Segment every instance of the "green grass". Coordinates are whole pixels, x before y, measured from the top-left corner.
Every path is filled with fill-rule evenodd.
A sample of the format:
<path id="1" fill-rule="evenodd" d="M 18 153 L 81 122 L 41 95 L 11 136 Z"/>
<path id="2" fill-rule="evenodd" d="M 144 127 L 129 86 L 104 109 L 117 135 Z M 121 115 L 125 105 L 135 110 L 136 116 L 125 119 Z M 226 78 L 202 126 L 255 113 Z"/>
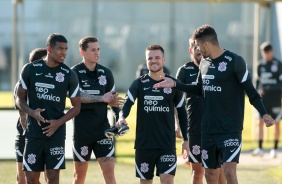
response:
<path id="1" fill-rule="evenodd" d="M 130 184 L 139 183 L 139 180 L 135 177 L 134 154 L 135 125 L 136 119 L 135 115 L 136 113 L 136 105 L 134 105 L 127 120 L 131 131 L 126 135 L 116 139 L 116 148 L 117 162 L 115 171 L 116 173 L 117 183 Z M 276 183 L 274 184 L 282 183 L 282 167 L 258 166 L 241 166 L 239 163 L 238 168 L 238 173 L 239 183 L 247 184 L 268 183 Z M 257 147 L 255 130 L 256 126 L 253 125 L 253 108 L 249 103 L 247 98 L 246 100 L 245 116 L 243 136 L 243 144 L 242 151 L 249 151 Z M 16 165 L 15 161 L 0 161 L 0 183 L 10 184 L 15 183 Z M 87 179 L 86 183 L 103 183 L 102 175 L 97 162 L 91 161 L 87 175 Z M 190 183 L 190 168 L 183 165 L 177 167 L 177 174 L 175 178 L 175 184 L 182 184 Z M 68 184 L 72 182 L 73 164 L 71 161 L 66 161 L 66 169 L 61 171 L 60 179 L 60 183 L 64 184 L 64 183 Z M 13 98 L 11 92 L 0 93 L 0 108 L 13 107 Z M 264 147 L 267 148 L 272 148 L 273 144 L 273 127 L 269 128 L 265 128 L 266 132 Z M 177 138 L 177 154 L 181 156 L 181 140 Z M 159 183 L 159 178 L 155 176 L 154 183 Z M 69 102 L 67 102 L 67 106 L 69 106 Z M 44 184 L 43 180 L 40 181 Z M 280 141 L 282 140 L 280 136 Z"/>
<path id="2" fill-rule="evenodd" d="M 282 171 L 282 167 L 278 167 L 260 166 L 253 167 L 249 166 L 240 166 L 239 164 L 237 172 L 239 183 L 248 184 L 258 184 L 262 183 L 275 184 L 281 184 L 282 180 L 281 175 Z M 139 179 L 135 177 L 135 166 L 131 163 L 125 163 L 117 161 L 115 168 L 115 172 L 116 178 L 118 184 L 135 184 L 139 183 Z M 15 165 L 15 161 L 0 161 L 0 183 L 7 184 L 11 184 L 15 183 L 16 178 L 15 177 L 16 172 Z M 103 184 L 103 179 L 102 174 L 98 165 L 94 160 L 90 162 L 85 184 L 95 183 L 96 184 Z M 185 184 L 190 183 L 191 178 L 190 174 L 191 172 L 190 168 L 184 165 L 179 165 L 177 168 L 177 172 L 175 178 L 175 184 Z M 60 177 L 60 184 L 68 184 L 72 183 L 73 173 L 73 165 L 72 161 L 66 161 L 66 169 L 61 170 Z M 159 183 L 159 177 L 154 177 L 154 183 Z M 43 172 L 40 179 L 41 183 L 45 183 L 43 179 Z M 280 180 L 278 179 L 280 176 Z"/>

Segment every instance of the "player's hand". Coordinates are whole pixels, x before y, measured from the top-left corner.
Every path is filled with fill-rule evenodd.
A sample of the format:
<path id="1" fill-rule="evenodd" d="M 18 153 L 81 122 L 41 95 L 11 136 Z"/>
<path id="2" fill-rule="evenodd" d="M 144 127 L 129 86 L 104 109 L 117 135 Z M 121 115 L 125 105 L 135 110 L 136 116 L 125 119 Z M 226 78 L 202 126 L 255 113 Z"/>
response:
<path id="1" fill-rule="evenodd" d="M 117 121 L 115 126 L 119 127 L 124 124 L 124 125 L 128 125 L 128 124 L 124 118 L 123 117 L 119 117 L 118 121 Z"/>
<path id="2" fill-rule="evenodd" d="M 264 116 L 263 114 L 263 119 L 265 123 L 266 127 L 268 127 L 272 126 L 275 122 L 275 121 L 270 115 L 266 114 Z"/>
<path id="3" fill-rule="evenodd" d="M 115 91 L 111 91 L 106 93 L 102 96 L 102 102 L 107 103 L 111 102 L 114 98 Z"/>
<path id="4" fill-rule="evenodd" d="M 118 95 L 120 94 L 113 94 L 113 99 L 107 104 L 110 105 L 112 107 L 119 107 L 119 108 L 124 104 L 124 100 L 126 100 Z"/>
<path id="5" fill-rule="evenodd" d="M 186 159 L 188 157 L 189 153 L 189 145 L 188 141 L 183 141 L 182 146 L 182 153 L 183 159 Z"/>
<path id="6" fill-rule="evenodd" d="M 39 126 L 41 126 L 41 123 L 39 122 L 45 122 L 45 119 L 41 116 L 41 112 L 45 111 L 45 109 L 42 109 L 38 108 L 36 109 L 32 112 L 31 116 L 36 119 Z"/>
<path id="7" fill-rule="evenodd" d="M 165 80 L 164 81 L 157 83 L 152 87 L 154 88 L 164 88 L 175 87 L 175 81 L 170 78 L 169 78 L 162 76 L 161 75 L 161 79 Z"/>
<path id="8" fill-rule="evenodd" d="M 59 125 L 58 120 L 46 120 L 45 123 L 49 123 L 49 125 L 43 128 L 42 127 L 43 133 L 44 134 L 49 137 L 53 135 L 59 127 Z"/>

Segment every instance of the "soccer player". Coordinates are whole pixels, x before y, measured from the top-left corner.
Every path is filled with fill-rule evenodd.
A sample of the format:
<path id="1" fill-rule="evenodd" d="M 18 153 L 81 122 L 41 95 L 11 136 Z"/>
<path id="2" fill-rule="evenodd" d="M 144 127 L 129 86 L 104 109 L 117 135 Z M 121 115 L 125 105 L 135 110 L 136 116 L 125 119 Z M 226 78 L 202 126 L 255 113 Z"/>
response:
<path id="1" fill-rule="evenodd" d="M 26 181 L 23 169 L 22 171 L 23 165 L 23 155 L 25 144 L 25 137 L 24 133 L 23 133 L 26 126 L 26 121 L 27 121 L 26 117 L 26 113 L 16 107 L 18 110 L 20 116 L 17 122 L 17 133 L 15 143 L 16 156 L 17 166 L 17 184 L 24 184 L 27 182 Z M 30 54 L 29 55 L 29 61 L 30 63 L 36 61 L 36 60 L 45 58 L 47 54 L 47 50 L 44 48 L 37 48 L 33 50 L 32 50 Z M 14 98 L 16 98 L 16 93 L 19 83 L 19 82 L 15 85 L 14 94 Z"/>
<path id="2" fill-rule="evenodd" d="M 84 183 L 92 151 L 93 151 L 103 173 L 105 183 L 110 184 L 114 184 L 116 183 L 114 171 L 114 165 L 115 161 L 114 156 L 114 143 L 112 138 L 108 138 L 104 135 L 104 131 L 110 127 L 107 115 L 107 106 L 110 105 L 114 113 L 114 115 L 118 120 L 119 108 L 123 101 L 124 100 L 115 93 L 115 84 L 113 75 L 111 70 L 100 64 L 100 47 L 97 38 L 90 36 L 82 38 L 79 42 L 79 50 L 83 60 L 78 64 L 72 67 L 72 68 L 76 73 L 78 77 L 80 86 L 81 97 L 81 109 L 79 114 L 74 119 L 73 155 L 74 163 L 74 178 L 73 183 L 77 184 Z"/>
<path id="3" fill-rule="evenodd" d="M 216 168 L 223 164 L 224 173 L 228 184 L 234 184 L 238 183 L 237 179 L 236 168 L 239 161 L 240 152 L 242 145 L 242 135 L 244 115 L 244 101 L 246 92 L 252 105 L 256 108 L 261 115 L 267 127 L 273 125 L 275 121 L 267 113 L 263 104 L 260 96 L 254 87 L 247 69 L 247 65 L 242 57 L 228 50 L 223 50 L 220 46 L 217 37 L 216 31 L 209 25 L 204 25 L 196 29 L 193 34 L 193 38 L 198 47 L 200 52 L 205 59 L 201 60 L 198 77 L 196 85 L 184 84 L 166 77 L 162 77 L 163 81 L 153 86 L 157 88 L 170 87 L 185 91 L 190 94 L 199 95 L 203 96 L 202 136 L 202 162 L 205 168 L 205 176 L 207 183 L 218 183 L 217 171 Z"/>
<path id="4" fill-rule="evenodd" d="M 59 179 L 60 169 L 65 169 L 65 146 L 66 122 L 78 114 L 80 110 L 79 88 L 77 76 L 64 62 L 68 50 L 67 40 L 62 34 L 54 33 L 47 38 L 47 54 L 46 58 L 38 60 L 35 62 L 27 64 L 23 67 L 21 74 L 19 86 L 17 92 L 16 104 L 20 109 L 28 114 L 26 130 L 26 144 L 24 154 L 23 166 L 26 175 L 27 183 L 39 183 L 40 172 L 44 170 L 44 166 L 46 166 L 46 170 L 48 183 L 57 184 L 59 183 Z M 67 94 L 69 96 L 72 106 L 67 112 L 66 114 L 64 113 Z M 27 105 L 26 98 L 28 98 L 28 103 Z"/>
<path id="5" fill-rule="evenodd" d="M 262 58 L 259 65 L 257 70 L 258 74 L 257 85 L 257 89 L 260 95 L 261 95 L 267 111 L 273 117 L 274 117 L 276 122 L 274 128 L 274 146 L 270 153 L 270 158 L 276 158 L 279 138 L 280 133 L 279 122 L 282 116 L 281 101 L 282 74 L 282 63 L 274 57 L 274 53 L 272 45 L 268 42 L 263 42 L 260 47 Z M 260 116 L 259 120 L 258 133 L 258 148 L 253 151 L 254 156 L 258 155 L 263 156 L 263 120 Z"/>
<path id="6" fill-rule="evenodd" d="M 144 75 L 139 78 L 134 80 L 127 93 L 125 102 L 120 112 L 119 119 L 117 123 L 118 125 L 127 124 L 126 119 L 130 112 L 130 110 L 136 99 L 138 99 L 137 104 L 137 116 L 135 148 L 136 177 L 140 178 L 140 184 L 151 183 L 154 176 L 154 171 L 156 166 L 156 175 L 160 177 L 160 182 L 169 184 L 173 183 L 176 169 L 177 158 L 176 154 L 175 139 L 174 107 L 177 108 L 180 127 L 182 132 L 183 138 L 182 149 L 183 157 L 187 158 L 188 149 L 187 134 L 187 125 L 186 121 L 187 116 L 185 110 L 185 101 L 183 93 L 173 88 L 156 89 L 152 86 L 160 81 L 160 76 L 164 75 L 172 79 L 172 77 L 164 73 L 163 68 L 166 58 L 164 54 L 164 49 L 159 45 L 151 45 L 146 48 L 145 54 L 149 73 Z"/>
<path id="7" fill-rule="evenodd" d="M 189 151 L 189 161 L 191 164 L 192 174 L 191 183 L 197 184 L 198 183 L 203 183 L 204 171 L 204 167 L 202 166 L 201 155 L 201 123 L 203 111 L 202 110 L 202 105 L 203 101 L 202 97 L 196 96 L 191 96 L 188 94 L 186 94 L 186 106 L 187 114 L 188 128 L 187 133 L 188 131 Z M 192 37 L 189 40 L 189 46 L 188 50 L 190 54 L 191 61 L 186 63 L 178 69 L 176 77 L 179 81 L 185 84 L 196 84 L 196 80 L 198 75 L 200 62 L 201 62 L 202 56 L 199 51 L 199 50 Z M 218 169 L 219 175 L 219 184 L 226 183 L 222 167 Z"/>

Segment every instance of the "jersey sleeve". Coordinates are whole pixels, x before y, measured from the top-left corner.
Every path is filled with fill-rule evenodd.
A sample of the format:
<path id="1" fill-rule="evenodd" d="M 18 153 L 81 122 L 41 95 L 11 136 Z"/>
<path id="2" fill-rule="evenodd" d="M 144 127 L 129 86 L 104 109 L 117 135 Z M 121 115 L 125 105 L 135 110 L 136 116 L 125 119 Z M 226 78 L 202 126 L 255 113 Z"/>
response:
<path id="1" fill-rule="evenodd" d="M 235 74 L 239 82 L 242 83 L 248 80 L 251 80 L 250 74 L 249 74 L 246 62 L 244 60 L 241 56 L 236 56 L 234 62 L 234 68 Z"/>
<path id="2" fill-rule="evenodd" d="M 125 118 L 129 115 L 132 105 L 134 104 L 136 99 L 138 95 L 138 88 L 139 80 L 141 79 L 136 79 L 131 85 L 126 94 L 125 101 L 125 102 L 120 112 L 120 115 L 124 117 Z"/>
<path id="3" fill-rule="evenodd" d="M 114 77 L 111 71 L 109 69 L 108 73 L 109 71 L 107 79 L 107 83 L 106 92 L 109 92 L 115 90 L 115 84 Z"/>
<path id="4" fill-rule="evenodd" d="M 70 80 L 68 90 L 69 98 L 72 98 L 80 96 L 79 89 L 79 85 L 78 78 L 74 70 L 70 70 L 71 72 Z"/>
<path id="5" fill-rule="evenodd" d="M 30 79 L 29 75 L 31 64 L 26 64 L 23 68 L 20 75 L 19 87 L 24 88 L 22 89 L 28 90 L 29 88 L 29 83 Z"/>
<path id="6" fill-rule="evenodd" d="M 174 101 L 175 102 L 175 106 L 177 110 L 178 114 L 179 124 L 180 126 L 183 139 L 184 140 L 188 140 L 187 133 L 187 115 L 185 105 L 185 97 L 182 91 L 176 90 L 176 93 Z"/>
<path id="7" fill-rule="evenodd" d="M 115 90 L 115 86 L 114 77 L 111 71 L 109 69 L 108 80 L 107 78 L 108 82 L 106 89 L 106 92 L 109 92 Z M 120 109 L 117 107 L 111 107 L 113 114 L 116 120 L 119 119 L 119 113 Z"/>
<path id="8" fill-rule="evenodd" d="M 176 74 L 176 78 L 182 82 L 183 84 L 184 82 L 184 78 L 185 78 L 183 69 L 184 68 L 180 67 L 177 72 Z"/>

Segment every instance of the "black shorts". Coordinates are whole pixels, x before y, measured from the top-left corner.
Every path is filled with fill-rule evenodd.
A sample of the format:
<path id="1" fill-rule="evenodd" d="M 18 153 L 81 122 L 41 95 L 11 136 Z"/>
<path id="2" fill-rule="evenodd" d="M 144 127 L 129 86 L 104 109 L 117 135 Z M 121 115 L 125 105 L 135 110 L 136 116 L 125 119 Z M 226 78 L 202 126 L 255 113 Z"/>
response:
<path id="1" fill-rule="evenodd" d="M 26 141 L 26 148 L 25 148 L 23 165 L 25 171 L 33 171 L 37 172 L 44 171 L 44 164 L 46 167 L 46 169 L 65 169 L 65 140 L 63 139 L 57 140 L 59 139 L 45 139 L 27 138 Z"/>
<path id="2" fill-rule="evenodd" d="M 73 143 L 73 157 L 74 161 L 78 161 L 82 162 L 89 161 L 89 159 L 90 161 L 92 150 L 96 158 L 107 157 L 114 157 L 115 148 L 114 146 L 114 142 L 112 138 L 108 138 L 104 137 L 104 138 L 96 140 L 87 141 L 83 140 L 84 141 L 78 140 L 74 140 Z"/>
<path id="3" fill-rule="evenodd" d="M 281 99 L 281 97 L 276 95 L 273 96 L 269 95 L 264 95 L 263 97 L 262 95 L 262 99 L 265 107 L 268 114 L 272 116 L 271 117 L 277 121 L 279 121 L 282 117 Z"/>
<path id="4" fill-rule="evenodd" d="M 139 150 L 141 149 L 135 151 L 136 177 L 141 178 L 139 179 L 149 180 L 153 179 L 154 175 L 154 169 L 156 165 L 156 175 L 158 176 L 161 174 L 168 174 L 175 175 L 177 165 L 177 161 L 176 150 L 169 150 L 149 149 Z"/>
<path id="5" fill-rule="evenodd" d="M 18 162 L 23 162 L 23 156 L 25 144 L 24 136 L 23 139 L 21 137 L 19 140 L 15 140 L 15 144 L 16 160 Z"/>
<path id="6" fill-rule="evenodd" d="M 190 135 L 189 133 L 189 162 L 194 163 L 201 163 L 201 135 Z"/>
<path id="7" fill-rule="evenodd" d="M 220 168 L 222 163 L 227 162 L 239 162 L 239 158 L 242 145 L 242 140 L 241 133 L 228 133 L 224 134 L 202 134 L 202 163 L 205 168 Z"/>

